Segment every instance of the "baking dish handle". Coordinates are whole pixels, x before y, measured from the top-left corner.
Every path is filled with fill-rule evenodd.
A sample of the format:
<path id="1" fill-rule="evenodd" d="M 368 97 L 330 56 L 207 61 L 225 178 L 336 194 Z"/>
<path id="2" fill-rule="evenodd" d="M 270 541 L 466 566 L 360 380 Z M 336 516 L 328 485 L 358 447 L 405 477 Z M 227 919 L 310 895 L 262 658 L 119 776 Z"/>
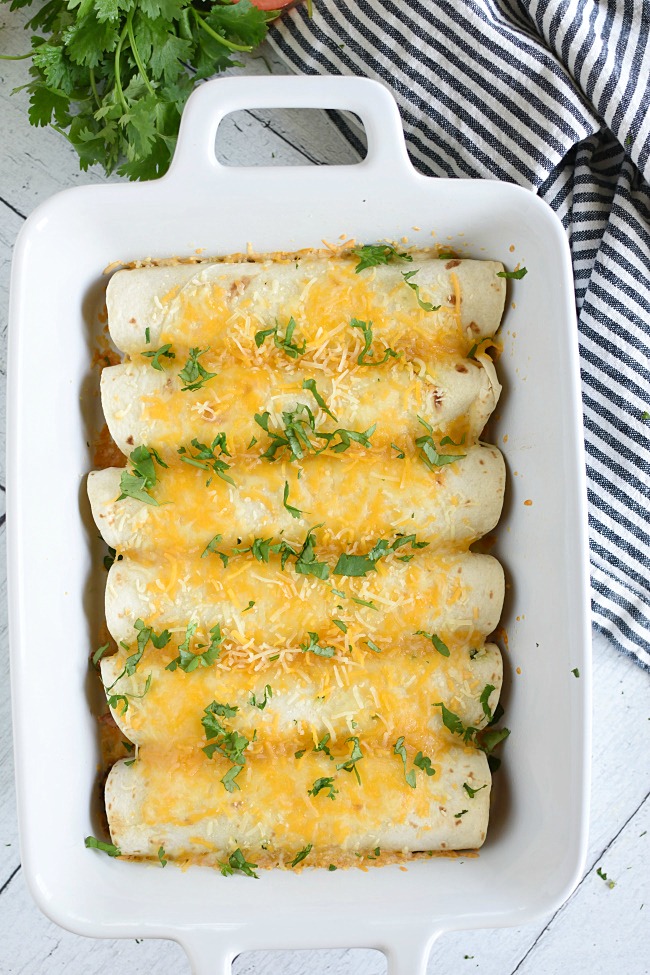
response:
<path id="1" fill-rule="evenodd" d="M 388 961 L 387 975 L 426 975 L 427 963 L 432 945 L 443 929 L 433 929 L 428 925 L 426 930 L 405 929 L 388 942 L 379 946 Z M 188 955 L 192 968 L 193 975 L 232 975 L 232 963 L 240 951 L 231 944 L 227 944 L 222 932 L 208 929 L 200 931 L 195 930 L 181 942 Z M 369 938 L 367 946 L 372 946 L 372 938 Z M 354 940 L 358 942 L 358 932 Z"/>
<path id="2" fill-rule="evenodd" d="M 215 156 L 215 142 L 218 126 L 226 115 L 239 110 L 275 108 L 321 108 L 354 112 L 361 118 L 366 130 L 368 149 L 366 158 L 358 164 L 345 166 L 347 179 L 368 179 L 369 171 L 380 171 L 383 178 L 403 176 L 405 170 L 413 172 L 406 149 L 399 110 L 391 93 L 379 82 L 364 78 L 341 76 L 274 76 L 262 78 L 246 76 L 212 80 L 198 87 L 190 97 L 183 112 L 177 146 L 166 181 L 196 181 L 202 177 L 226 179 L 234 172 L 255 174 L 257 167 L 231 167 L 220 164 Z"/>

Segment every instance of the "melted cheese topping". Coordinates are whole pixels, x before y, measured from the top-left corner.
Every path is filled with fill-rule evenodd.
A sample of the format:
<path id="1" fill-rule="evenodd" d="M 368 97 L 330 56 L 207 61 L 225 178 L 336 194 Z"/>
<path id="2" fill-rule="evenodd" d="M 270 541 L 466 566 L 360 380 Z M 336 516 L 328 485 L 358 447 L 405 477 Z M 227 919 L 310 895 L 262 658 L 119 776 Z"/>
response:
<path id="1" fill-rule="evenodd" d="M 469 545 L 495 526 L 503 500 L 504 464 L 497 449 L 477 442 L 500 391 L 491 363 L 465 359 L 470 347 L 496 330 L 493 311 L 480 321 L 470 262 L 422 262 L 356 272 L 352 260 L 307 261 L 217 266 L 156 277 L 168 287 L 151 291 L 133 315 L 119 307 L 119 286 L 108 304 L 111 335 L 135 360 L 106 371 L 101 389 L 109 427 L 125 454 L 141 442 L 157 449 L 165 464 L 150 492 L 157 505 L 119 498 L 122 472 L 114 468 L 93 475 L 88 486 L 94 515 L 105 539 L 125 556 L 110 569 L 106 619 L 119 651 L 101 664 L 115 719 L 124 735 L 138 746 L 133 765 L 116 764 L 107 783 L 107 812 L 114 842 L 132 856 L 155 856 L 159 845 L 176 859 L 221 857 L 238 848 L 284 861 L 307 843 L 316 847 L 314 861 L 384 847 L 389 853 L 457 849 L 480 845 L 485 836 L 490 779 L 485 756 L 445 726 L 439 701 L 474 730 L 485 725 L 497 703 L 502 680 L 501 654 L 484 639 L 497 624 L 503 598 L 503 573 L 494 558 L 469 554 Z M 353 442 L 345 452 L 308 452 L 298 463 L 280 449 L 274 462 L 260 456 L 270 440 L 253 416 L 269 411 L 269 429 L 281 430 L 283 414 L 303 405 L 315 416 L 311 434 L 377 426 L 369 448 Z M 317 559 L 328 566 L 328 579 L 298 572 L 294 554 L 283 568 L 278 552 L 258 561 L 247 548 L 258 538 L 300 549 L 312 529 Z M 183 463 L 179 450 L 195 439 L 208 445 L 219 431 L 228 435 L 228 476 Z M 333 573 L 340 555 L 366 555 L 381 538 L 391 542 L 410 534 L 426 547 L 403 546 L 375 561 L 364 577 Z M 186 391 L 179 375 L 190 349 L 203 349 L 199 362 L 215 378 Z M 176 356 L 157 372 L 143 356 L 143 309 L 153 351 L 168 343 Z M 370 361 L 381 359 L 388 348 L 399 354 L 380 366 L 362 364 L 363 338 L 353 319 L 373 328 Z M 431 426 L 431 443 L 446 459 L 431 470 L 414 440 L 428 433 L 419 417 Z M 425 312 L 401 275 L 415 269 L 421 298 L 440 307 Z M 484 297 L 498 309 L 503 283 L 491 280 Z M 281 344 L 292 319 L 296 355 Z M 138 648 L 143 626 L 152 628 L 155 641 Z M 304 383 L 313 378 L 327 409 Z M 314 795 L 319 778 L 331 783 Z"/>

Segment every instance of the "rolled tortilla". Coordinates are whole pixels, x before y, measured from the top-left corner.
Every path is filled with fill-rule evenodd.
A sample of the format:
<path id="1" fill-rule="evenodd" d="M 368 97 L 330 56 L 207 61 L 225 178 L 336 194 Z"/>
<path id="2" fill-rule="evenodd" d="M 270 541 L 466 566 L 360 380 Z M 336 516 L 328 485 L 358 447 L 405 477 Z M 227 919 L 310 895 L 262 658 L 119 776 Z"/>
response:
<path id="1" fill-rule="evenodd" d="M 443 731 L 440 709 L 431 706 L 442 699 L 466 726 L 483 728 L 497 705 L 502 683 L 502 663 L 499 649 L 491 643 L 478 651 L 456 650 L 442 657 L 424 637 L 412 636 L 412 654 L 395 654 L 385 640 L 379 655 L 356 643 L 354 654 L 338 651 L 332 659 L 276 646 L 274 655 L 280 657 L 263 669 L 242 670 L 235 651 L 234 664 L 227 648 L 214 664 L 187 673 L 178 666 L 172 673 L 165 667 L 177 657 L 181 634 L 162 651 L 148 648 L 133 674 L 122 676 L 128 654 L 123 648 L 101 662 L 102 680 L 113 694 L 126 696 L 129 705 L 125 710 L 122 697 L 116 701 L 112 714 L 125 737 L 134 743 L 168 745 L 206 744 L 201 720 L 205 709 L 213 700 L 238 708 L 236 728 L 251 740 L 255 732 L 266 741 L 291 741 L 295 750 L 315 747 L 326 735 L 328 747 L 344 742 L 350 735 L 362 736 L 364 741 L 384 746 L 404 734 L 414 748 L 423 748 L 430 733 Z M 210 639 L 200 638 L 196 642 L 206 645 Z"/>
<path id="2" fill-rule="evenodd" d="M 432 471 L 418 458 L 391 459 L 376 451 L 310 456 L 301 468 L 294 464 L 253 460 L 245 468 L 234 465 L 229 471 L 235 486 L 206 471 L 188 466 L 163 470 L 151 492 L 159 503 L 156 507 L 128 497 L 119 502 L 121 470 L 115 467 L 89 474 L 88 492 L 95 521 L 107 545 L 122 551 L 200 554 L 216 534 L 221 534 L 221 547 L 231 548 L 239 544 L 250 545 L 256 537 L 274 537 L 299 546 L 312 526 L 323 524 L 322 538 L 335 541 L 339 551 L 357 542 L 364 544 L 388 535 L 416 533 L 418 540 L 462 548 L 491 530 L 499 518 L 503 501 L 505 473 L 502 456 L 493 445 L 470 446 L 463 458 Z"/>
<path id="3" fill-rule="evenodd" d="M 119 761 L 110 772 L 105 789 L 106 807 L 112 840 L 124 855 L 156 858 L 161 845 L 167 858 L 181 859 L 196 856 L 207 862 L 226 859 L 238 848 L 254 863 L 266 854 L 287 862 L 312 843 L 305 866 L 336 864 L 344 854 L 378 852 L 443 851 L 479 848 L 486 837 L 491 779 L 485 754 L 432 737 L 424 754 L 432 759 L 433 776 L 415 767 L 415 789 L 407 783 L 401 756 L 392 753 L 394 742 L 384 751 L 370 753 L 369 748 L 357 765 L 361 782 L 350 772 L 334 768 L 351 755 L 350 743 L 339 749 L 333 762 L 323 753 L 306 752 L 302 758 L 265 752 L 263 742 L 258 738 L 256 755 L 250 757 L 236 779 L 241 789 L 228 793 L 220 781 L 230 767 L 228 760 L 217 755 L 209 761 L 198 748 L 168 752 L 156 746 L 143 746 L 133 766 Z M 310 796 L 317 779 L 333 778 L 334 799 L 330 799 L 328 787 Z M 407 739 L 407 768 L 411 772 L 415 753 Z M 471 799 L 465 784 L 475 793 Z"/>
<path id="4" fill-rule="evenodd" d="M 157 632 L 167 628 L 184 630 L 189 622 L 196 622 L 203 637 L 218 622 L 224 634 L 241 647 L 242 661 L 248 660 L 248 652 L 259 653 L 260 644 L 295 646 L 304 641 L 308 631 L 316 631 L 326 643 L 342 647 L 364 638 L 399 649 L 411 648 L 416 630 L 435 633 L 451 646 L 478 647 L 498 624 L 504 597 L 504 577 L 501 565 L 493 556 L 468 553 L 445 558 L 429 547 L 421 550 L 406 564 L 393 555 L 377 564 L 377 570 L 362 577 L 332 577 L 326 582 L 296 573 L 290 560 L 282 571 L 279 556 L 270 556 L 269 563 L 253 561 L 248 555 L 234 558 L 225 568 L 216 553 L 197 559 L 165 557 L 142 562 L 127 556 L 112 565 L 106 587 L 106 617 L 108 629 L 118 644 L 135 640 L 134 622 L 141 617 Z M 332 622 L 337 618 L 345 630 Z M 292 612 L 282 611 L 289 604 Z"/>
<path id="5" fill-rule="evenodd" d="M 235 454 L 245 451 L 253 439 L 263 440 L 265 436 L 253 417 L 268 410 L 273 428 L 282 428 L 282 413 L 294 411 L 298 405 L 305 405 L 315 414 L 317 431 L 332 432 L 338 428 L 361 431 L 377 425 L 372 437 L 373 446 L 404 445 L 424 432 L 418 417 L 426 419 L 439 433 L 438 440 L 449 434 L 454 442 L 476 440 L 497 404 L 500 388 L 493 365 L 488 356 L 479 356 L 480 361 L 457 359 L 447 364 L 430 364 L 425 369 L 397 361 L 374 369 L 358 366 L 333 377 L 301 365 L 279 373 L 268 364 L 230 363 L 221 368 L 207 357 L 203 363 L 208 372 L 217 371 L 215 378 L 197 390 L 183 390 L 183 381 L 178 376 L 179 364 L 168 365 L 163 372 L 150 367 L 150 361 L 143 359 L 103 369 L 101 380 L 102 405 L 110 433 L 122 452 L 128 455 L 135 443 L 155 447 L 169 463 L 177 457 L 177 448 L 195 438 L 209 445 L 217 432 L 225 431 L 230 451 Z M 320 408 L 309 388 L 303 388 L 304 381 L 315 381 L 317 390 L 336 420 Z"/>
<path id="6" fill-rule="evenodd" d="M 133 355 L 171 343 L 175 348 L 212 347 L 250 356 L 256 354 L 255 334 L 278 323 L 282 335 L 292 317 L 297 325 L 293 342 L 306 344 L 307 361 L 330 351 L 337 353 L 359 345 L 359 335 L 349 328 L 351 318 L 372 323 L 378 351 L 390 346 L 408 358 L 430 358 L 432 352 L 465 354 L 474 343 L 494 334 L 498 328 L 505 303 L 505 280 L 496 276 L 504 266 L 490 261 L 419 259 L 376 267 L 356 273 L 356 258 L 305 258 L 284 263 L 273 261 L 151 267 L 119 271 L 111 279 L 106 293 L 110 335 L 118 348 Z M 402 274 L 413 272 L 410 284 L 418 286 L 421 300 L 437 308 L 434 312 L 423 308 Z M 269 338 L 264 344 L 265 355 L 273 343 Z"/>

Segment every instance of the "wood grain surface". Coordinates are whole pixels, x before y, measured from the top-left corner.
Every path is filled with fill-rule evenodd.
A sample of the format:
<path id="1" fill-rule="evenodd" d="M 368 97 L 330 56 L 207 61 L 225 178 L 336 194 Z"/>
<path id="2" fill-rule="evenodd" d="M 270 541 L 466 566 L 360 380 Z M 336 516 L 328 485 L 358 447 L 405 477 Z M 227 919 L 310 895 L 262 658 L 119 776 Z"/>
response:
<path id="1" fill-rule="evenodd" d="M 610 975 L 613 968 L 622 975 L 646 975 L 650 970 L 647 950 L 650 910 L 650 678 L 610 646 L 605 637 L 594 635 L 594 727 L 592 804 L 588 861 L 585 874 L 573 895 L 561 909 L 537 923 L 520 928 L 443 934 L 432 950 L 429 975 L 479 972 L 483 975 L 556 975 L 563 972 Z M 0 975 L 103 975 L 126 971 L 131 975 L 185 975 L 191 970 L 183 951 L 175 943 L 159 941 L 93 941 L 62 931 L 43 916 L 31 900 L 21 870 L 14 794 L 6 613 L 4 452 L 0 460 L 0 534 L 2 575 L 0 579 L 0 684 L 5 690 L 0 703 Z M 12 245 L 24 219 L 35 206 L 62 188 L 105 181 L 102 171 L 79 173 L 76 155 L 61 136 L 50 130 L 31 128 L 27 122 L 25 93 L 10 96 L 11 89 L 26 80 L 26 62 L 0 62 L 0 329 L 0 417 L 4 431 L 8 284 Z M 217 147 L 222 160 L 231 164 L 315 163 L 354 162 L 357 157 L 324 112 L 254 111 L 230 116 L 220 128 Z M 252 952 L 241 955 L 233 964 L 234 975 L 378 975 L 386 971 L 386 960 L 378 951 L 348 950 Z M 3 7 L 0 16 L 1 53 L 21 53 L 26 47 L 22 28 L 24 13 Z M 288 72 L 267 47 L 233 73 L 259 74 Z M 553 701 L 548 701 L 549 721 L 553 720 Z"/>

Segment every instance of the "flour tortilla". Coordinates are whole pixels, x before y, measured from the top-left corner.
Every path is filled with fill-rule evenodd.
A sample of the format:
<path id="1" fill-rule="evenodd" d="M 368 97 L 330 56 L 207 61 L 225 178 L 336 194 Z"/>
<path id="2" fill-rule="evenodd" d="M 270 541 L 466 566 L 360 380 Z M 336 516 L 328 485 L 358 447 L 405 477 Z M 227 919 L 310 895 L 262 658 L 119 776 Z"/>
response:
<path id="1" fill-rule="evenodd" d="M 120 699 L 112 713 L 124 737 L 137 744 L 153 743 L 183 745 L 202 739 L 204 709 L 213 699 L 237 708 L 237 730 L 251 739 L 255 732 L 265 740 L 290 741 L 296 751 L 328 736 L 330 746 L 344 742 L 352 734 L 363 736 L 363 741 L 380 743 L 387 737 L 405 735 L 413 747 L 422 747 L 427 735 L 443 730 L 441 711 L 431 704 L 443 699 L 466 726 L 482 728 L 498 703 L 503 677 L 501 654 L 495 644 L 487 644 L 474 658 L 466 648 L 443 657 L 420 637 L 412 639 L 413 654 L 395 652 L 391 644 L 384 641 L 381 654 L 366 653 L 362 663 L 340 650 L 333 658 L 286 651 L 282 645 L 273 648 L 281 658 L 260 672 L 236 666 L 240 659 L 225 648 L 216 664 L 187 673 L 179 668 L 170 673 L 165 666 L 177 656 L 181 633 L 162 653 L 149 648 L 134 674 L 122 676 L 128 653 L 123 650 L 101 661 L 102 680 L 112 694 L 126 695 L 130 703 L 126 711 Z M 486 710 L 480 698 L 487 687 Z M 149 677 L 149 686 L 144 696 L 140 696 Z"/>
<path id="2" fill-rule="evenodd" d="M 416 789 L 405 784 L 403 761 L 388 748 L 384 754 L 367 755 L 358 763 L 361 785 L 350 772 L 332 770 L 334 765 L 324 754 L 307 753 L 299 760 L 292 755 L 249 759 L 237 779 L 241 790 L 228 793 L 219 781 L 231 764 L 220 757 L 188 768 L 193 758 L 155 752 L 150 760 L 145 747 L 130 768 L 121 760 L 111 770 L 105 788 L 106 807 L 112 840 L 124 855 L 156 858 L 162 845 L 165 857 L 175 860 L 197 855 L 204 862 L 224 860 L 239 847 L 253 863 L 267 851 L 289 861 L 297 852 L 313 844 L 306 866 L 335 864 L 340 854 L 369 853 L 379 848 L 380 854 L 475 849 L 482 845 L 487 831 L 491 777 L 484 753 L 453 745 L 429 750 L 436 772 L 432 777 L 416 769 Z M 320 777 L 335 777 L 336 798 L 329 800 L 326 789 L 314 797 L 307 794 Z M 464 788 L 465 782 L 476 791 L 472 799 Z M 408 767 L 413 768 L 413 752 L 409 748 Z"/>
<path id="3" fill-rule="evenodd" d="M 119 502 L 121 468 L 92 472 L 88 478 L 88 492 L 96 525 L 108 545 L 120 551 L 165 551 L 199 555 L 215 535 L 220 533 L 222 549 L 251 544 L 256 537 L 280 539 L 301 546 L 310 527 L 321 524 L 340 549 L 349 549 L 348 540 L 416 533 L 419 541 L 463 547 L 489 532 L 497 523 L 503 504 L 505 473 L 502 455 L 493 445 L 470 446 L 464 458 L 431 472 L 419 458 L 407 462 L 387 457 L 374 451 L 307 457 L 299 479 L 299 466 L 261 461 L 246 467 L 234 465 L 229 472 L 237 486 L 189 465 L 162 471 L 153 492 L 160 503 L 156 507 L 128 497 Z M 296 518 L 283 502 L 285 483 L 288 487 L 287 503 L 300 513 Z"/>
<path id="4" fill-rule="evenodd" d="M 414 293 L 404 282 L 402 273 L 417 272 L 411 283 L 417 283 L 422 298 L 443 311 L 428 313 L 432 335 L 439 327 L 445 327 L 454 311 L 455 293 L 453 275 L 459 284 L 461 297 L 460 323 L 470 342 L 493 336 L 499 327 L 505 303 L 506 281 L 496 275 L 503 270 L 503 264 L 491 261 L 420 259 L 381 266 L 354 275 L 355 260 L 305 258 L 297 262 L 213 263 L 122 270 L 113 275 L 107 289 L 107 305 L 110 335 L 118 348 L 133 355 L 160 347 L 161 337 L 177 346 L 187 348 L 195 344 L 192 331 L 181 323 L 188 300 L 205 311 L 201 316 L 202 338 L 208 335 L 210 345 L 228 345 L 234 319 L 243 318 L 254 322 L 257 330 L 294 315 L 301 330 L 309 329 L 310 323 L 302 321 L 301 312 L 306 290 L 315 281 L 328 283 L 340 277 L 340 268 L 345 267 L 352 280 L 365 282 L 372 295 L 386 306 L 386 318 L 380 329 L 382 339 L 389 344 L 402 334 L 404 326 L 391 325 L 390 310 L 422 316 Z M 202 327 L 214 304 L 215 287 L 220 298 L 218 314 L 214 314 L 208 334 Z"/>
<path id="5" fill-rule="evenodd" d="M 282 571 L 279 556 L 271 556 L 268 564 L 239 556 L 224 567 L 219 557 L 139 560 L 126 556 L 113 564 L 108 574 L 105 605 L 107 626 L 116 643 L 134 643 L 134 622 L 141 618 L 157 632 L 195 622 L 204 635 L 218 622 L 224 634 L 236 633 L 241 646 L 254 642 L 256 647 L 269 640 L 270 633 L 277 644 L 298 646 L 310 629 L 317 632 L 329 643 L 344 638 L 341 630 L 330 621 L 338 617 L 352 632 L 362 630 L 378 644 L 387 642 L 396 649 L 409 649 L 417 630 L 436 633 L 451 643 L 481 643 L 496 627 L 501 614 L 504 595 L 504 575 L 500 563 L 490 555 L 467 553 L 443 557 L 431 547 L 421 550 L 406 564 L 395 557 L 385 560 L 380 572 L 373 572 L 362 578 L 336 578 L 327 582 L 295 573 L 291 559 Z M 370 607 L 353 601 L 352 596 L 373 603 Z M 291 613 L 279 612 L 288 601 L 292 606 Z M 347 594 L 342 598 L 332 587 Z"/>
<path id="6" fill-rule="evenodd" d="M 315 370 L 306 365 L 279 374 L 267 364 L 231 363 L 220 369 L 217 378 L 197 390 L 182 390 L 178 364 L 165 364 L 164 372 L 151 368 L 150 360 L 142 359 L 103 369 L 101 380 L 102 407 L 111 436 L 125 456 L 141 443 L 156 448 L 168 463 L 176 459 L 179 445 L 188 445 L 194 437 L 208 445 L 220 431 L 226 433 L 229 450 L 234 454 L 244 452 L 253 438 L 262 441 L 266 438 L 253 416 L 268 411 L 271 415 L 270 428 L 282 430 L 282 413 L 303 404 L 315 414 L 318 431 L 332 432 L 338 428 L 361 431 L 377 425 L 372 437 L 373 447 L 388 447 L 394 441 L 398 447 L 426 432 L 417 417 L 423 417 L 437 430 L 446 432 L 451 424 L 457 424 L 469 443 L 479 436 L 496 405 L 501 390 L 491 359 L 480 355 L 479 360 L 459 359 L 449 363 L 428 365 L 426 371 L 397 363 L 377 369 L 363 369 L 343 379 L 317 373 L 317 390 L 336 417 L 336 421 L 320 409 L 311 391 L 302 384 L 315 376 Z"/>

